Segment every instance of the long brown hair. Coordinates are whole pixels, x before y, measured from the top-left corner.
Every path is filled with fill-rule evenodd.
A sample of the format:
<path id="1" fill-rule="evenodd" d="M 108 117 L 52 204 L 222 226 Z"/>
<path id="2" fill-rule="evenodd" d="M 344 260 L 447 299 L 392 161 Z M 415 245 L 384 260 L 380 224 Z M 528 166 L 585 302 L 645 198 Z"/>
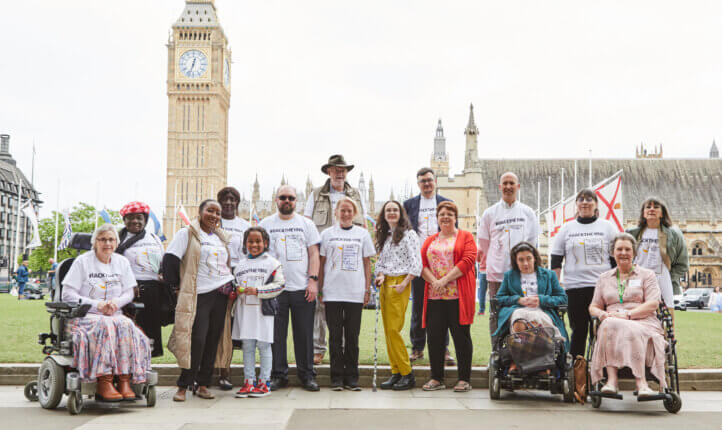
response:
<path id="1" fill-rule="evenodd" d="M 668 210 L 666 206 L 659 198 L 655 197 L 648 197 L 642 204 L 640 213 L 640 217 L 638 222 L 638 226 L 643 228 L 647 226 L 647 222 L 644 216 L 644 209 L 649 203 L 653 203 L 660 206 L 662 210 L 662 215 L 660 219 L 660 225 L 667 227 L 672 227 L 672 221 Z"/>
<path id="2" fill-rule="evenodd" d="M 511 249 L 510 254 L 512 269 L 520 273 L 520 269 L 516 260 L 517 256 L 520 252 L 528 252 L 532 253 L 534 260 L 534 270 L 541 266 L 541 259 L 540 255 L 538 251 L 531 243 L 523 241 L 516 245 Z"/>
<path id="3" fill-rule="evenodd" d="M 375 233 L 376 239 L 376 250 L 380 253 L 389 235 L 391 228 L 385 217 L 385 208 L 390 204 L 395 204 L 399 207 L 400 215 L 397 227 L 393 230 L 392 243 L 397 245 L 403 238 L 406 231 L 412 229 L 411 224 L 407 214 L 402 204 L 395 200 L 389 200 L 383 204 L 378 216 L 376 224 L 376 229 Z"/>

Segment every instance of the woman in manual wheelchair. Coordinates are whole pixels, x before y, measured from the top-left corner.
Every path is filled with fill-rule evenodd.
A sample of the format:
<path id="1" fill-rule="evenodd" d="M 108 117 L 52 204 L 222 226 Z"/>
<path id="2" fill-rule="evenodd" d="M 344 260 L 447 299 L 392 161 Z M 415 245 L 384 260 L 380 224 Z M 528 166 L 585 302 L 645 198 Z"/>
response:
<path id="1" fill-rule="evenodd" d="M 602 274 L 595 288 L 595 292 L 589 311 L 594 320 L 592 337 L 589 348 L 591 368 L 591 381 L 595 389 L 590 392 L 594 407 L 599 407 L 602 397 L 623 398 L 618 393 L 618 371 L 629 367 L 636 383 L 638 400 L 663 400 L 668 411 L 675 413 L 681 408 L 681 399 L 674 391 L 677 387 L 676 355 L 674 351 L 674 338 L 670 314 L 663 305 L 659 316 L 657 311 L 661 302 L 661 292 L 654 272 L 633 264 L 637 247 L 634 237 L 627 233 L 616 235 L 611 245 L 611 251 L 618 267 Z M 647 385 L 647 367 L 652 377 L 659 383 L 659 394 Z M 606 370 L 606 383 L 599 389 L 604 379 Z"/>
<path id="2" fill-rule="evenodd" d="M 82 382 L 91 382 L 97 379 L 96 398 L 105 401 L 135 400 L 135 394 L 130 384 L 145 383 L 146 373 L 151 367 L 151 346 L 148 338 L 131 320 L 122 314 L 121 309 L 133 299 L 136 282 L 129 263 L 125 257 L 114 253 L 118 243 L 118 236 L 113 224 L 105 224 L 94 231 L 92 238 L 92 250 L 76 258 L 63 280 L 62 301 L 90 304 L 91 308 L 85 316 L 69 320 L 65 330 L 72 337 L 73 351 L 72 367 L 77 370 Z M 114 375 L 118 379 L 117 390 L 113 383 Z"/>
<path id="3" fill-rule="evenodd" d="M 563 393 L 566 401 L 573 401 L 573 376 L 568 338 L 561 314 L 567 302 L 567 297 L 553 271 L 540 267 L 540 257 L 538 251 L 529 242 L 520 242 L 510 252 L 512 270 L 506 272 L 501 286 L 493 301 L 492 312 L 498 312 L 498 330 L 493 334 L 498 340 L 493 349 L 489 370 L 489 384 L 491 399 L 499 399 L 501 386 L 508 389 L 523 388 L 548 388 L 554 393 Z"/>

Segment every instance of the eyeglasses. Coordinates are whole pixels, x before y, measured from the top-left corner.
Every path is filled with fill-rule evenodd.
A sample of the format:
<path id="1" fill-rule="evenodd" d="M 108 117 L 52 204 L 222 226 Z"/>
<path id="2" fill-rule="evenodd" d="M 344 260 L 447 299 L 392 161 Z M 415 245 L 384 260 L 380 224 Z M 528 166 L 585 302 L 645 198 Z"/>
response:
<path id="1" fill-rule="evenodd" d="M 103 243 L 112 243 L 116 242 L 116 239 L 114 238 L 98 238 L 97 241 Z"/>
<path id="2" fill-rule="evenodd" d="M 594 198 L 590 196 L 582 196 L 577 199 L 577 202 L 594 202 Z"/>
<path id="3" fill-rule="evenodd" d="M 422 179 L 418 181 L 421 185 L 422 184 L 430 183 L 434 182 L 434 179 L 428 178 L 424 179 Z"/>
<path id="4" fill-rule="evenodd" d="M 296 197 L 293 196 L 281 195 L 277 197 L 279 198 L 278 199 L 282 201 L 287 201 L 285 200 L 291 201 L 291 202 L 296 200 Z"/>

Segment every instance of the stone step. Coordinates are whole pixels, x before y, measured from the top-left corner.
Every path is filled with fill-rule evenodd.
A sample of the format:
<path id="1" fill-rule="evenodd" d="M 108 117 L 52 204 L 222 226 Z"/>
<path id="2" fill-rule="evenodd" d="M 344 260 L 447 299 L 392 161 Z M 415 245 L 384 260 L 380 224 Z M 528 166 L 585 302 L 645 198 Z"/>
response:
<path id="1" fill-rule="evenodd" d="M 722 369 L 681 369 L 679 373 L 681 391 L 722 391 Z M 32 363 L 24 364 L 0 364 L 0 385 L 22 385 L 37 377 L 39 365 Z M 170 386 L 174 385 L 180 373 L 180 369 L 176 365 L 168 364 L 153 365 L 153 369 L 159 373 L 159 385 Z M 471 385 L 476 388 L 488 388 L 488 373 L 486 367 L 472 367 Z M 359 384 L 363 387 L 372 387 L 373 366 L 361 365 L 359 369 Z M 330 370 L 328 365 L 315 366 L 317 373 L 317 382 L 322 386 L 330 385 Z M 430 368 L 426 366 L 414 367 L 414 373 L 419 387 L 430 378 Z M 243 365 L 231 365 L 231 376 L 233 384 L 238 384 L 243 376 Z M 387 365 L 377 367 L 377 385 L 390 377 L 390 369 Z M 457 375 L 456 367 L 451 367 L 446 372 L 446 384 L 452 384 L 456 381 Z M 289 370 L 289 381 L 291 385 L 299 385 L 295 365 L 290 365 Z M 631 390 L 635 387 L 633 381 L 622 381 L 620 389 L 625 390 Z"/>

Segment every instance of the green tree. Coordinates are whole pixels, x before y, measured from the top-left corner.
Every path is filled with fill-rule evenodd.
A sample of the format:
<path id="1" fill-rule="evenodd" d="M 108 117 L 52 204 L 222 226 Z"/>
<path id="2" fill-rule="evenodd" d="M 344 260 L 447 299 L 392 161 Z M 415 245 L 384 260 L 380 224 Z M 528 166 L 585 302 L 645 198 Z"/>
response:
<path id="1" fill-rule="evenodd" d="M 50 269 L 50 265 L 47 261 L 54 256 L 55 234 L 55 217 L 56 213 L 54 210 L 50 217 L 39 220 L 39 234 L 42 245 L 32 250 L 29 259 L 29 269 L 34 272 L 39 271 L 45 272 Z M 70 221 L 73 232 L 83 232 L 92 233 L 95 226 L 95 207 L 86 203 L 80 202 L 78 205 L 73 207 L 69 214 Z M 75 257 L 80 253 L 76 250 L 67 248 L 58 252 L 58 262 L 68 258 Z M 58 229 L 57 234 L 58 243 L 61 243 L 64 227 L 64 220 L 62 214 L 58 212 Z M 110 214 L 114 225 L 122 224 L 122 220 L 117 211 L 107 210 Z M 98 216 L 98 224 L 105 222 Z"/>

